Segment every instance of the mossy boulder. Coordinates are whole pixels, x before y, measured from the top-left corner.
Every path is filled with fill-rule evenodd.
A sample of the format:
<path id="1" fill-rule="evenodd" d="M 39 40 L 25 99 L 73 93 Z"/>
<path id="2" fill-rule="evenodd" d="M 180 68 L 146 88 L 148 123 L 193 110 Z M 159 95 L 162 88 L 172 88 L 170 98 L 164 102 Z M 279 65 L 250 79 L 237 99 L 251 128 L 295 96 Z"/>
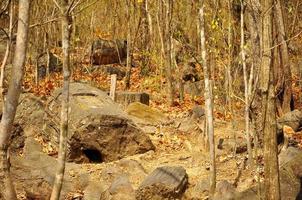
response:
<path id="1" fill-rule="evenodd" d="M 148 106 L 144 104 L 137 102 L 133 102 L 135 103 L 131 103 L 126 109 L 126 113 L 132 117 L 136 122 L 144 124 L 150 124 L 155 125 L 164 123 L 168 122 L 169 119 L 168 118 L 163 112 L 156 109 Z"/>

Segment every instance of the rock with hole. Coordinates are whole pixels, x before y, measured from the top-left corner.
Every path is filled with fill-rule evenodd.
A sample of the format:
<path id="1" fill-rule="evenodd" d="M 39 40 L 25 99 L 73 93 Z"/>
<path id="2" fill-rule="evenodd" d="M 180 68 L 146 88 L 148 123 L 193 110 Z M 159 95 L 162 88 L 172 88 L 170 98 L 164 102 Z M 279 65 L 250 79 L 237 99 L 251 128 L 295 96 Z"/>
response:
<path id="1" fill-rule="evenodd" d="M 70 130 L 68 136 L 68 161 L 79 163 L 93 163 L 108 162 L 120 159 L 127 156 L 144 153 L 155 148 L 150 139 L 142 130 L 137 127 L 123 110 L 119 106 L 119 105 L 112 101 L 106 93 L 94 87 L 81 83 L 71 83 L 70 88 L 70 119 L 69 124 Z M 52 113 L 55 116 L 59 116 L 61 101 L 61 90 L 56 90 L 48 102 L 48 112 Z M 56 137 L 55 141 L 58 145 L 58 127 L 59 118 L 56 119 L 48 120 L 46 126 L 47 132 L 52 132 Z"/>

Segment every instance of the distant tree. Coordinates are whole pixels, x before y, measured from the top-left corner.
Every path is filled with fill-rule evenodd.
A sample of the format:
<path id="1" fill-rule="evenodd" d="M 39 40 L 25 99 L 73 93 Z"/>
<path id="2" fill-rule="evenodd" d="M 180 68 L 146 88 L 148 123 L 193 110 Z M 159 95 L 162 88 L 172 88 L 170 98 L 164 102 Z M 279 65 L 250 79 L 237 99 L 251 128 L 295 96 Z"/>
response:
<path id="1" fill-rule="evenodd" d="M 159 5 L 162 5 L 162 15 L 163 19 L 161 28 L 163 36 L 163 46 L 165 62 L 165 68 L 167 84 L 168 94 L 168 101 L 170 105 L 173 105 L 174 101 L 174 89 L 172 71 L 173 60 L 172 51 L 172 29 L 173 9 L 173 4 L 174 6 L 173 0 L 162 0 L 162 3 Z"/>
<path id="2" fill-rule="evenodd" d="M 127 8 L 126 7 L 127 11 L 127 57 L 126 66 L 127 70 L 125 80 L 125 88 L 126 90 L 130 88 L 131 73 L 132 63 L 131 53 L 132 51 L 131 26 L 132 19 L 131 12 L 132 8 L 131 10 L 132 5 L 131 0 L 126 0 Z"/>
<path id="3" fill-rule="evenodd" d="M 149 10 L 149 5 L 148 0 L 143 0 L 141 4 L 142 22 L 143 30 L 142 43 L 144 50 L 143 48 L 143 53 L 144 57 L 142 61 L 142 65 L 141 74 L 144 76 L 149 74 L 150 70 L 150 54 L 152 42 L 153 33 L 152 24 L 152 19 Z"/>
<path id="4" fill-rule="evenodd" d="M 0 189 L 1 187 L 0 194 L 1 199 L 13 200 L 17 199 L 15 190 L 11 180 L 10 173 L 9 174 L 10 164 L 8 158 L 9 138 L 10 140 L 12 128 L 18 104 L 24 72 L 23 68 L 24 68 L 26 56 L 28 40 L 29 15 L 30 11 L 30 0 L 19 0 L 19 12 L 18 21 L 17 38 L 15 52 L 13 62 L 12 77 L 9 84 L 8 92 L 5 98 L 4 105 L 0 127 Z"/>

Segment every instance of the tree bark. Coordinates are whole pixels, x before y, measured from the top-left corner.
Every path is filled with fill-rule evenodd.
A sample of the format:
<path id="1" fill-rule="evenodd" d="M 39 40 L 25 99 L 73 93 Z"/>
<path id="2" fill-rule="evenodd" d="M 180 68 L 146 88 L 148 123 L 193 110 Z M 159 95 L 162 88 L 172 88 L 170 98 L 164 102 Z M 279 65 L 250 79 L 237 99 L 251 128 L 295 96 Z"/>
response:
<path id="1" fill-rule="evenodd" d="M 263 122 L 264 126 L 264 174 L 265 178 L 264 183 L 264 189 L 265 199 L 270 200 L 272 199 L 277 200 L 281 199 L 280 198 L 279 169 L 278 164 L 277 148 L 276 125 L 276 106 L 274 89 L 273 82 L 273 74 L 272 49 L 271 51 L 273 33 L 272 24 L 273 8 L 274 4 L 273 0 L 262 0 L 261 4 L 262 6 L 262 53 L 262 57 L 260 79 L 260 88 L 262 100 L 262 106 L 264 118 Z"/>
<path id="2" fill-rule="evenodd" d="M 14 5 L 13 1 L 10 1 L 9 4 L 9 13 L 10 17 L 9 24 L 8 37 L 5 54 L 3 59 L 1 67 L 0 82 L 0 94 L 3 101 L 4 103 L 4 83 L 5 67 L 7 63 L 11 49 L 13 25 L 13 15 L 14 15 L 13 11 Z"/>
<path id="3" fill-rule="evenodd" d="M 60 10 L 61 8 L 62 20 L 62 39 L 63 61 L 63 86 L 61 98 L 62 98 L 61 116 L 60 129 L 60 142 L 59 146 L 58 165 L 57 171 L 53 188 L 50 200 L 59 200 L 63 182 L 63 180 L 65 171 L 66 153 L 67 140 L 68 128 L 68 120 L 69 98 L 69 93 L 70 71 L 70 41 L 72 25 L 72 20 L 69 9 L 69 0 L 62 0 Z"/>
<path id="4" fill-rule="evenodd" d="M 20 0 L 19 3 L 18 29 L 16 46 L 13 64 L 13 72 L 12 70 L 13 77 L 10 82 L 7 95 L 4 104 L 4 108 L 2 117 L 0 125 L 0 187 L 2 188 L 0 192 L 2 198 L 12 200 L 16 199 L 16 193 L 13 185 L 11 179 L 9 171 L 10 165 L 8 158 L 8 145 L 11 134 L 11 131 L 15 116 L 19 98 L 21 91 L 22 80 L 24 73 L 23 68 L 25 64 L 26 54 L 27 50 L 28 36 L 29 16 L 30 4 L 30 0 Z"/>
<path id="5" fill-rule="evenodd" d="M 166 47 L 165 51 L 166 75 L 168 85 L 169 103 L 172 106 L 174 102 L 174 91 L 172 73 L 172 62 L 173 64 L 172 57 L 172 21 L 173 1 L 171 0 L 165 0 L 169 2 L 165 2 L 164 4 L 166 8 L 165 25 L 166 32 L 165 30 L 165 41 Z"/>
<path id="6" fill-rule="evenodd" d="M 244 4 L 243 0 L 241 0 L 241 50 L 242 62 L 244 78 L 244 82 L 245 90 L 244 88 L 245 94 L 245 123 L 246 135 L 248 154 L 248 161 L 249 165 L 252 165 L 253 163 L 253 156 L 251 143 L 250 134 L 250 127 L 249 110 L 250 105 L 249 100 L 249 87 L 252 87 L 249 85 L 248 78 L 246 63 L 246 58 L 245 45 L 244 26 Z"/>
<path id="7" fill-rule="evenodd" d="M 214 135 L 213 116 L 213 97 L 211 87 L 211 82 L 209 79 L 209 71 L 207 63 L 207 56 L 205 38 L 205 30 L 204 9 L 204 2 L 205 1 L 201 0 L 201 6 L 199 10 L 200 35 L 201 50 L 202 58 L 202 62 L 204 75 L 205 89 L 205 105 L 207 128 L 209 137 L 210 151 L 210 160 L 211 164 L 210 169 L 210 192 L 211 196 L 213 196 L 215 191 L 216 185 L 216 174 L 215 153 Z"/>
<path id="8" fill-rule="evenodd" d="M 282 8 L 280 0 L 276 0 L 275 8 L 275 12 L 276 14 L 274 18 L 276 23 L 276 28 L 278 35 L 278 43 L 281 43 L 280 48 L 279 46 L 280 52 L 280 62 L 282 71 L 283 79 L 282 87 L 281 89 L 283 90 L 281 100 L 281 104 L 282 110 L 285 114 L 286 113 L 291 111 L 292 89 L 291 85 L 292 83 L 291 70 L 288 51 L 288 48 L 286 40 L 286 35 L 284 23 L 284 19 L 282 11 Z"/>
<path id="9" fill-rule="evenodd" d="M 261 39 L 260 41 L 261 35 L 261 26 L 260 20 L 261 22 L 260 13 L 261 6 L 259 0 L 249 0 L 247 6 L 247 27 L 249 32 L 251 36 L 250 39 L 250 43 L 252 44 L 251 51 L 251 57 L 252 59 L 251 66 L 253 74 L 250 74 L 250 78 L 249 83 L 250 86 L 249 91 L 250 101 L 249 99 L 251 126 L 253 131 L 254 141 L 255 157 L 259 156 L 258 155 L 259 142 L 260 136 L 262 139 L 263 131 L 263 127 L 262 121 L 263 118 L 261 104 L 261 95 L 258 89 L 259 87 L 259 77 L 261 62 L 261 53 L 260 49 L 261 49 L 260 45 Z"/>
<path id="10" fill-rule="evenodd" d="M 127 70 L 125 80 L 125 88 L 126 90 L 130 88 L 131 70 L 131 62 L 132 64 L 131 57 L 132 46 L 131 33 L 131 4 L 130 0 L 125 1 L 127 2 L 127 61 L 126 65 Z"/>
<path id="11" fill-rule="evenodd" d="M 141 7 L 142 18 L 143 34 L 142 38 L 143 42 L 143 54 L 144 56 L 142 61 L 141 74 L 144 76 L 148 75 L 150 71 L 149 65 L 150 63 L 150 55 L 152 32 L 152 25 L 151 16 L 148 9 L 148 0 L 143 0 Z"/>

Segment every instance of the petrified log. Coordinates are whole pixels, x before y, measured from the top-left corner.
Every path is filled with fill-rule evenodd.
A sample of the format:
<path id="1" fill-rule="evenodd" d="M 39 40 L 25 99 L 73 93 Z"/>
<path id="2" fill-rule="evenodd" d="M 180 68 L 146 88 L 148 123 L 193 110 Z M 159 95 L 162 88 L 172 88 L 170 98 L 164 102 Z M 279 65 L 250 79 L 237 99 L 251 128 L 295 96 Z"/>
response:
<path id="1" fill-rule="evenodd" d="M 141 184 L 136 192 L 136 199 L 139 200 L 166 199 L 175 199 L 180 198 L 186 189 L 188 182 L 188 176 L 185 169 L 183 167 L 179 167 L 163 166 L 164 167 L 159 167 L 154 170 L 151 174 L 147 176 Z"/>
<path id="2" fill-rule="evenodd" d="M 149 94 L 142 92 L 137 92 L 121 91 L 117 91 L 116 93 L 115 100 L 116 102 L 121 104 L 125 106 L 129 105 L 131 103 L 135 102 L 139 102 L 143 104 L 149 105 L 149 98 L 150 100 Z"/>

